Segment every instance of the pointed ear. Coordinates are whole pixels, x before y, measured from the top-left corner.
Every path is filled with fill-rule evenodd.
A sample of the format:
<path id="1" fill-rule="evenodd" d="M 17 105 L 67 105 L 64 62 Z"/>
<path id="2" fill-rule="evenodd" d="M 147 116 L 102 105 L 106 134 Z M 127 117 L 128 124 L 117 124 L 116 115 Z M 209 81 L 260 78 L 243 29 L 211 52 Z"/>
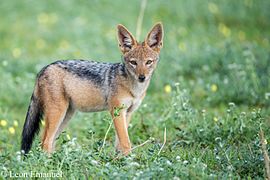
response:
<path id="1" fill-rule="evenodd" d="M 119 47 L 123 54 L 127 53 L 128 52 L 132 49 L 133 49 L 133 47 L 137 45 L 137 43 L 134 37 L 133 36 L 123 25 L 119 24 L 117 27 L 118 31 L 118 37 Z"/>
<path id="2" fill-rule="evenodd" d="M 158 52 L 159 52 L 163 45 L 163 27 L 161 23 L 157 23 L 157 25 L 156 23 L 148 34 L 145 40 L 145 42 L 149 47 Z"/>

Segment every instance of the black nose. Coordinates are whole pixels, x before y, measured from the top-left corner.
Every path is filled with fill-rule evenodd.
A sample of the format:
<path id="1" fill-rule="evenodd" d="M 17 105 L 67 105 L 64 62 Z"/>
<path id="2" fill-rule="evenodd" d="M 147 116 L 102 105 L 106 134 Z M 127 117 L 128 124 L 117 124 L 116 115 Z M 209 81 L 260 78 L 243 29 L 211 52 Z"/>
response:
<path id="1" fill-rule="evenodd" d="M 139 79 L 140 82 L 143 82 L 145 80 L 145 76 L 143 75 L 139 75 L 138 79 Z"/>

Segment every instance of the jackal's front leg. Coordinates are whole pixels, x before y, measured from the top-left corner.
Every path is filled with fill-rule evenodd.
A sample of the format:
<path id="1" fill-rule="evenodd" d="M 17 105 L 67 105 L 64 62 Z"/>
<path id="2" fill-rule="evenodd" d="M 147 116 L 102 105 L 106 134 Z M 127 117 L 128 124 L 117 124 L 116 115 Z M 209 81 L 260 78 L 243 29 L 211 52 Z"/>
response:
<path id="1" fill-rule="evenodd" d="M 128 132 L 128 130 L 129 125 L 131 118 L 131 114 L 132 113 L 128 112 L 126 114 L 126 126 Z M 120 149 L 119 141 L 117 133 L 116 134 L 115 141 L 115 145 L 116 149 Z"/>
<path id="2" fill-rule="evenodd" d="M 121 151 L 124 155 L 128 155 L 130 153 L 131 149 L 131 145 L 128 134 L 126 118 L 126 109 L 122 109 L 118 115 L 119 116 L 115 116 L 114 114 L 114 110 L 111 111 L 111 113 L 114 123 L 116 134 L 119 142 L 116 145 L 117 150 Z"/>

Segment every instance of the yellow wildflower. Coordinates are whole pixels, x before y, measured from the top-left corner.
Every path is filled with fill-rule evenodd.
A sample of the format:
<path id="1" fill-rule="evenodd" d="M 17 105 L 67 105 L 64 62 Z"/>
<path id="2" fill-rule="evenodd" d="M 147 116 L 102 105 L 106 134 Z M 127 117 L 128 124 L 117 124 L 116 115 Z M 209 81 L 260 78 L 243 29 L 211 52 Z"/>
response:
<path id="1" fill-rule="evenodd" d="M 58 17 L 57 14 L 54 13 L 50 14 L 44 13 L 42 13 L 38 15 L 37 20 L 39 24 L 46 25 L 54 24 L 58 21 Z"/>
<path id="2" fill-rule="evenodd" d="M 46 43 L 43 39 L 38 39 L 36 42 L 36 47 L 39 49 L 41 49 L 45 47 Z"/>
<path id="3" fill-rule="evenodd" d="M 178 46 L 181 51 L 186 52 L 187 48 L 185 43 L 182 42 L 178 44 L 180 45 Z"/>
<path id="4" fill-rule="evenodd" d="M 219 118 L 215 117 L 213 118 L 214 122 L 217 122 L 219 120 L 217 119 Z"/>
<path id="5" fill-rule="evenodd" d="M 164 90 L 166 93 L 171 93 L 172 89 L 170 85 L 165 85 Z"/>
<path id="6" fill-rule="evenodd" d="M 16 128 L 18 125 L 18 121 L 14 120 L 13 124 Z"/>
<path id="7" fill-rule="evenodd" d="M 9 129 L 8 129 L 10 133 L 11 134 L 15 134 L 15 128 L 13 127 L 9 127 Z"/>
<path id="8" fill-rule="evenodd" d="M 218 28 L 219 32 L 223 34 L 225 37 L 229 37 L 231 35 L 231 31 L 225 24 L 221 23 L 222 24 L 219 24 Z"/>
<path id="9" fill-rule="evenodd" d="M 70 45 L 68 41 L 64 40 L 63 39 L 60 43 L 60 48 L 64 49 L 68 49 Z"/>
<path id="10" fill-rule="evenodd" d="M 49 21 L 49 15 L 45 13 L 42 13 L 38 15 L 37 19 L 39 24 L 47 24 Z"/>
<path id="11" fill-rule="evenodd" d="M 15 48 L 12 50 L 12 54 L 14 58 L 19 58 L 21 55 L 21 49 L 19 48 Z"/>
<path id="12" fill-rule="evenodd" d="M 5 127 L 7 125 L 7 121 L 5 120 L 1 120 L 0 122 L 1 126 Z"/>
<path id="13" fill-rule="evenodd" d="M 239 40 L 243 41 L 243 39 L 244 41 L 246 37 L 245 32 L 241 31 L 240 32 L 239 30 L 238 35 Z"/>
<path id="14" fill-rule="evenodd" d="M 212 84 L 211 86 L 211 90 L 212 92 L 216 92 L 218 89 L 217 85 L 216 84 Z"/>
<path id="15" fill-rule="evenodd" d="M 217 5 L 211 2 L 212 3 L 208 3 L 208 8 L 211 13 L 214 14 L 218 13 L 219 10 Z"/>
<path id="16" fill-rule="evenodd" d="M 66 138 L 69 140 L 71 140 L 70 135 L 68 134 L 66 134 Z"/>
<path id="17" fill-rule="evenodd" d="M 73 55 L 76 57 L 78 57 L 82 55 L 80 51 L 75 51 L 74 53 L 73 51 Z"/>

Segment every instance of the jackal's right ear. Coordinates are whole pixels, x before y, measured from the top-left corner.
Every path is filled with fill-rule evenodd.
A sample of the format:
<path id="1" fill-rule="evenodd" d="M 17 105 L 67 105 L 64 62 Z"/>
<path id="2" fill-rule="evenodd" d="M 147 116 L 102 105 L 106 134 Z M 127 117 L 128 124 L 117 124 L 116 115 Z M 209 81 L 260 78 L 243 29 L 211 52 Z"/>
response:
<path id="1" fill-rule="evenodd" d="M 131 33 L 122 25 L 119 24 L 117 27 L 118 31 L 118 37 L 119 47 L 123 54 L 127 53 L 128 52 L 136 45 L 137 45 L 137 43 L 135 39 Z"/>

